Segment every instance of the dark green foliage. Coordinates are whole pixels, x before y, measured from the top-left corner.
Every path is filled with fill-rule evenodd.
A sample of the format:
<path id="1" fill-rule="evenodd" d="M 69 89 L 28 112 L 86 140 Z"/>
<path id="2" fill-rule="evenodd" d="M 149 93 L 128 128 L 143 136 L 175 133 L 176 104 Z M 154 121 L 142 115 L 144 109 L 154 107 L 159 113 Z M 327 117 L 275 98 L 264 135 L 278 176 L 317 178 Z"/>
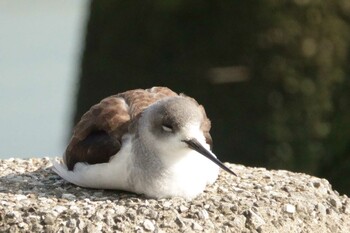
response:
<path id="1" fill-rule="evenodd" d="M 165 85 L 177 91 L 186 93 L 194 97 L 205 106 L 213 125 L 214 152 L 223 160 L 249 165 L 288 169 L 328 177 L 342 192 L 350 192 L 348 177 L 350 173 L 350 153 L 349 70 L 349 26 L 350 4 L 345 0 L 296 0 L 292 1 L 274 0 L 252 1 L 224 0 L 118 1 L 92 1 L 82 66 L 75 121 L 93 104 L 106 96 L 134 88 L 146 88 L 157 85 Z M 222 80 L 215 74 L 217 67 L 232 67 L 236 69 L 225 71 L 230 77 Z M 247 76 L 248 80 L 236 82 Z"/>
<path id="2" fill-rule="evenodd" d="M 257 39 L 258 45 L 258 56 L 254 67 L 259 78 L 263 79 L 270 89 L 266 95 L 269 105 L 269 114 L 266 124 L 266 130 L 269 139 L 267 151 L 270 163 L 274 167 L 280 167 L 312 173 L 317 173 L 321 160 L 326 154 L 324 140 L 328 137 L 332 127 L 330 119 L 334 112 L 334 104 L 332 100 L 336 86 L 343 82 L 344 76 L 349 37 L 349 27 L 338 15 L 338 4 L 334 1 L 303 1 L 267 1 L 261 14 L 262 21 L 268 23 Z"/>

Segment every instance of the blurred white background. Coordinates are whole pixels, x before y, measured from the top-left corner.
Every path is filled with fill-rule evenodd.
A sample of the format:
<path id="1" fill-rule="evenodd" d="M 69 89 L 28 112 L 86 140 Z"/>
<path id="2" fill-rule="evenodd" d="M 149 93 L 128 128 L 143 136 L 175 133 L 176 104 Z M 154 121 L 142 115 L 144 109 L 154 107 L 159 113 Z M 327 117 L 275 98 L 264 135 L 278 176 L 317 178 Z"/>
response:
<path id="1" fill-rule="evenodd" d="M 78 79 L 81 51 L 83 45 L 89 0 L 33 0 L 29 1 L 17 0 L 0 0 L 0 158 L 19 157 L 23 158 L 30 157 L 58 156 L 62 154 L 70 133 L 70 123 L 74 101 L 76 83 Z"/>

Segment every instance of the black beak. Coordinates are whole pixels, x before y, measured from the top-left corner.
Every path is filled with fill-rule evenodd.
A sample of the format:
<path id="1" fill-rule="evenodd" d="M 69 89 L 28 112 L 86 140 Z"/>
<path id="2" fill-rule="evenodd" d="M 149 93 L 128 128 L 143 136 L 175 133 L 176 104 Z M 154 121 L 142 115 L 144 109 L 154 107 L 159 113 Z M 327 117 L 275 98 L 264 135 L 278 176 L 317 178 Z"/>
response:
<path id="1" fill-rule="evenodd" d="M 234 172 L 217 159 L 213 153 L 206 149 L 195 139 L 191 139 L 189 140 L 183 140 L 183 142 L 187 143 L 190 148 L 196 151 L 204 156 L 209 159 L 220 167 L 227 172 L 233 175 L 237 176 Z"/>

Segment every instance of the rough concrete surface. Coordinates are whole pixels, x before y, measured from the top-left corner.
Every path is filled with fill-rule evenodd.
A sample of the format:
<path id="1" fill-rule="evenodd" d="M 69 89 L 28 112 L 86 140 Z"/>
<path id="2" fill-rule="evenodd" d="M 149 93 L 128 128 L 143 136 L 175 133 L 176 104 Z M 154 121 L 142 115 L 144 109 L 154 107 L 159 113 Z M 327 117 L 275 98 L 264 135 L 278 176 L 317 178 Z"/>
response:
<path id="1" fill-rule="evenodd" d="M 350 200 L 346 195 L 341 196 L 333 190 L 327 180 L 314 177 L 308 175 L 280 170 L 267 170 L 263 168 L 254 168 L 238 165 L 226 164 L 237 173 L 238 178 L 221 171 L 220 177 L 214 185 L 207 187 L 204 193 L 190 202 L 180 198 L 163 199 L 157 200 L 126 192 L 85 189 L 67 183 L 51 171 L 51 161 L 47 158 L 40 159 L 14 159 L 0 160 L 0 232 L 132 232 L 333 232 L 350 232 Z"/>

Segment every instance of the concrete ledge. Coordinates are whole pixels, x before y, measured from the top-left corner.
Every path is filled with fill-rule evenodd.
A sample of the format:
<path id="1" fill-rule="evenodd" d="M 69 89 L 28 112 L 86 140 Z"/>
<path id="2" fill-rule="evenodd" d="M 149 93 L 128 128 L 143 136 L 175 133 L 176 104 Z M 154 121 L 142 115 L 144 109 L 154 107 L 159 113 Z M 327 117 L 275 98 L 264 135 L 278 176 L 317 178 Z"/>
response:
<path id="1" fill-rule="evenodd" d="M 222 172 L 217 182 L 206 189 L 204 193 L 190 202 L 180 198 L 165 199 L 155 200 L 124 192 L 86 189 L 68 184 L 51 171 L 49 158 L 42 159 L 14 159 L 0 160 L 0 232 L 179 232 L 350 232 L 350 199 L 344 195 L 340 196 L 337 192 L 333 190 L 327 180 L 314 177 L 308 175 L 279 170 L 275 171 L 270 171 L 263 168 L 253 168 L 228 164 L 239 176 L 234 177 Z"/>

